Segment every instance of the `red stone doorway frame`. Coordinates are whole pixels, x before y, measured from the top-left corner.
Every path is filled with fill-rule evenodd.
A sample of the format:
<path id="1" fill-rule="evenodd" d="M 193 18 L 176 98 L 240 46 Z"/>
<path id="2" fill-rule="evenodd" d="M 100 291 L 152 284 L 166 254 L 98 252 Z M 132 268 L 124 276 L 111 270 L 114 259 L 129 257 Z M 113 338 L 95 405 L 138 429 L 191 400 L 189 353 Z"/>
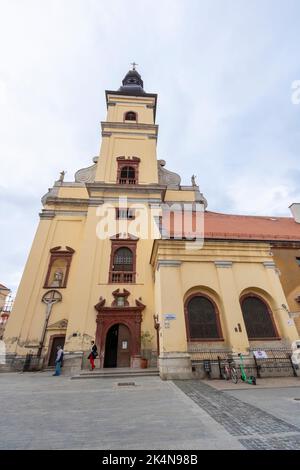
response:
<path id="1" fill-rule="evenodd" d="M 100 368 L 103 368 L 104 364 L 104 360 L 106 340 L 107 333 L 112 326 L 116 324 L 123 324 L 127 326 L 130 332 L 131 338 L 131 366 L 132 364 L 132 359 L 136 356 L 140 356 L 141 352 L 141 332 L 142 312 L 146 306 L 136 299 L 136 306 L 132 307 L 128 306 L 118 307 L 117 306 L 105 307 L 105 299 L 100 299 L 99 303 L 95 307 L 98 313 L 96 320 L 97 325 L 96 332 L 96 343 L 98 347 L 100 359 Z"/>

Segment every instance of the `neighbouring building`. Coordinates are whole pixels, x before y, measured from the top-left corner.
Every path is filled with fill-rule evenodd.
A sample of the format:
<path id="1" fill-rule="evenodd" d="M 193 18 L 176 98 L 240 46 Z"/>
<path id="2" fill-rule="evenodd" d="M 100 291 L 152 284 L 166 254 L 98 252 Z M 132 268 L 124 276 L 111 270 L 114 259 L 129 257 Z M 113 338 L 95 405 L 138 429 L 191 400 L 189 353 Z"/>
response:
<path id="1" fill-rule="evenodd" d="M 156 159 L 158 128 L 155 120 L 158 95 L 145 92 L 141 77 L 134 67 L 126 75 L 118 91 L 106 91 L 107 119 L 101 123 L 102 141 L 99 157 L 95 157 L 91 166 L 77 171 L 73 182 L 64 182 L 64 171 L 42 199 L 43 206 L 37 231 L 5 333 L 7 357 L 11 364 L 24 362 L 28 352 L 38 355 L 42 367 L 53 364 L 57 344 L 63 345 L 65 352 L 65 372 L 72 373 L 86 367 L 91 340 L 96 339 L 99 352 L 98 367 L 140 367 L 141 356 L 146 357 L 152 366 L 158 365 L 162 379 L 192 377 L 192 363 L 199 352 L 213 350 L 248 354 L 254 348 L 288 348 L 299 334 L 287 308 L 297 309 L 293 299 L 300 295 L 298 281 L 289 281 L 289 276 L 298 277 L 297 257 L 299 259 L 300 225 L 293 217 L 262 217 L 221 214 L 207 210 L 207 202 L 192 176 L 190 186 L 181 185 L 181 177 L 165 168 L 165 161 Z"/>
<path id="2" fill-rule="evenodd" d="M 298 241 L 293 227 L 295 227 L 295 223 L 289 220 L 290 226 L 288 230 L 290 238 L 286 237 L 286 240 L 280 241 L 272 244 L 272 249 L 274 256 L 274 260 L 279 271 L 282 285 L 287 301 L 290 313 L 295 322 L 300 337 L 300 242 Z M 294 217 L 294 219 L 299 225 L 300 221 L 300 204 L 292 204 L 290 207 Z"/>
<path id="3" fill-rule="evenodd" d="M 10 299 L 9 300 L 9 296 L 11 292 L 9 288 L 8 288 L 2 284 L 0 284 L 0 340 L 2 340 L 5 328 L 11 309 L 12 303 Z"/>

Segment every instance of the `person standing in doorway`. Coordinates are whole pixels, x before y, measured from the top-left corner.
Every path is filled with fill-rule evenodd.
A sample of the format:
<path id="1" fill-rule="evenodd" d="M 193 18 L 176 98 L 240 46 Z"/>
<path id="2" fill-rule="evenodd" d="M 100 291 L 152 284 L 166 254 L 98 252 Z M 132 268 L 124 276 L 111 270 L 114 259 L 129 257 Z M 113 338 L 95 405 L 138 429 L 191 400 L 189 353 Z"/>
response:
<path id="1" fill-rule="evenodd" d="M 55 374 L 54 372 L 53 376 L 58 376 L 61 374 L 61 370 L 63 359 L 63 350 L 61 346 L 59 346 L 61 345 L 57 346 L 57 354 L 55 362 Z"/>
<path id="2" fill-rule="evenodd" d="M 92 370 L 96 369 L 95 368 L 94 359 L 98 356 L 97 347 L 94 341 L 92 341 L 91 344 L 91 350 L 89 355 L 88 358 L 89 359 Z"/>

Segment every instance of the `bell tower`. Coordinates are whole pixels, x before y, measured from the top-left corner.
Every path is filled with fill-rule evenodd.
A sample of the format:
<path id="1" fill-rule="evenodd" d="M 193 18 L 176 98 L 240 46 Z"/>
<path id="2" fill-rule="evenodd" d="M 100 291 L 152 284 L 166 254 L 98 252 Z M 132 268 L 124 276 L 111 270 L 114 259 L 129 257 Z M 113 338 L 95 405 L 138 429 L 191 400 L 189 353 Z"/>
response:
<path id="1" fill-rule="evenodd" d="M 98 161 L 95 182 L 110 184 L 146 185 L 158 184 L 158 176 L 156 150 L 158 127 L 155 123 L 155 119 L 157 100 L 157 95 L 145 92 L 142 78 L 135 68 L 137 64 L 133 63 L 133 68 L 125 75 L 120 88 L 116 91 L 106 90 L 107 117 L 105 121 L 101 122 L 102 134 L 102 144 Z"/>

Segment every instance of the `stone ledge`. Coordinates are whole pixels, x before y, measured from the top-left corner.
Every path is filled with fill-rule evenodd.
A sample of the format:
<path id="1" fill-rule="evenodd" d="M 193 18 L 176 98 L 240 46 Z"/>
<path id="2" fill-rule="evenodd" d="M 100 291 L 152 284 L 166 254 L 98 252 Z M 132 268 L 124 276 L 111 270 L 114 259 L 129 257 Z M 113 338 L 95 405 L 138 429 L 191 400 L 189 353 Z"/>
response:
<path id="1" fill-rule="evenodd" d="M 191 359 L 189 353 L 184 353 L 177 352 L 173 353 L 163 353 L 159 357 L 159 368 L 160 376 L 162 380 L 186 380 L 192 378 L 192 372 Z"/>

